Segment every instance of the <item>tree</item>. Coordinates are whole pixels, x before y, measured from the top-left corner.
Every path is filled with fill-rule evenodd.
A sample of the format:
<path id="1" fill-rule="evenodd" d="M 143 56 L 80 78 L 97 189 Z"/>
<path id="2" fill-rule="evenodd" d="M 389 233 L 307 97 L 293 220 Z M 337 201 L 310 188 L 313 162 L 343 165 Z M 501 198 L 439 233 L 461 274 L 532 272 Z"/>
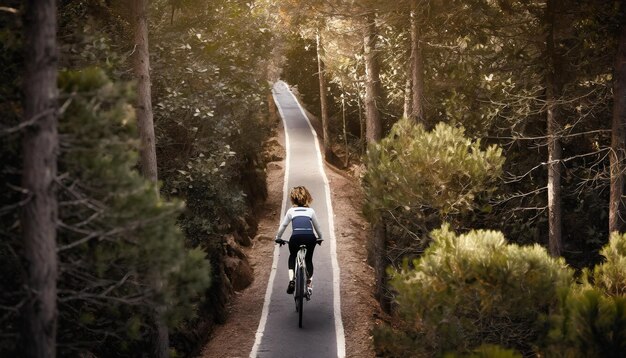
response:
<path id="1" fill-rule="evenodd" d="M 366 199 L 364 210 L 365 216 L 374 226 L 374 233 L 368 248 L 369 260 L 374 269 L 377 282 L 377 297 L 386 310 L 389 306 L 389 291 L 387 287 L 387 269 L 389 265 L 397 265 L 403 257 L 418 257 L 429 244 L 428 232 L 445 220 L 454 224 L 457 217 L 475 209 L 477 196 L 493 191 L 494 183 L 500 174 L 504 160 L 501 149 L 493 145 L 483 150 L 480 141 L 473 141 L 465 136 L 464 128 L 455 128 L 441 122 L 430 132 L 425 129 L 424 125 L 404 117 L 393 126 L 389 135 L 381 140 L 379 145 L 371 147 L 366 158 L 367 171 L 363 177 Z"/>
<path id="2" fill-rule="evenodd" d="M 58 60 L 56 38 L 57 25 L 56 18 L 56 2 L 52 0 L 31 0 L 26 3 L 25 49 L 24 112 L 23 161 L 22 185 L 27 196 L 21 217 L 21 221 L 24 255 L 27 267 L 27 296 L 23 314 L 23 351 L 26 357 L 56 357 L 57 304 L 57 264 L 56 230 L 58 209 L 56 193 L 58 139 L 57 126 L 57 64 Z"/>
<path id="3" fill-rule="evenodd" d="M 185 234 L 185 245 L 204 247 L 213 270 L 213 285 L 204 294 L 205 302 L 198 307 L 197 316 L 177 326 L 170 325 L 170 342 L 177 352 L 189 352 L 203 343 L 203 337 L 228 316 L 227 306 L 236 291 L 243 289 L 249 276 L 241 268 L 249 267 L 239 245 L 250 245 L 254 226 L 252 206 L 264 199 L 266 159 L 262 145 L 269 135 L 271 122 L 267 120 L 267 108 L 263 102 L 269 87 L 266 75 L 275 42 L 271 28 L 272 18 L 257 4 L 228 0 L 214 0 L 209 8 L 204 0 L 185 1 L 170 26 L 170 10 L 165 1 L 154 2 L 150 10 L 152 86 L 159 175 L 162 196 L 179 198 L 186 203 L 177 223 Z M 316 96 L 319 88 L 316 73 L 315 45 L 313 41 L 310 56 L 303 59 L 312 70 L 308 72 Z"/>
<path id="4" fill-rule="evenodd" d="M 619 16 L 619 23 L 620 27 L 619 34 L 618 50 L 616 55 L 614 67 L 614 95 L 611 138 L 610 167 L 611 176 L 610 183 L 609 222 L 609 232 L 620 231 L 624 231 L 626 220 L 626 202 L 624 199 L 624 190 L 626 170 L 626 7 L 622 1 Z"/>
<path id="5" fill-rule="evenodd" d="M 137 83 L 137 103 L 136 107 L 137 121 L 141 143 L 140 158 L 141 171 L 145 178 L 156 183 L 158 178 L 155 137 L 151 97 L 150 66 L 148 40 L 148 6 L 149 0 L 134 0 L 132 4 L 133 9 L 134 43 L 136 54 L 134 64 L 134 70 Z M 156 303 L 154 320 L 157 329 L 154 345 L 154 355 L 161 358 L 169 357 L 169 338 L 168 327 L 164 320 L 166 308 L 163 303 Z M 156 296 L 161 293 L 163 285 L 162 278 L 155 272 L 151 280 Z"/>
<path id="6" fill-rule="evenodd" d="M 364 103 L 366 114 L 366 139 L 367 143 L 375 143 L 381 140 L 382 134 L 382 128 L 380 114 L 378 106 L 381 100 L 380 77 L 380 70 L 379 66 L 376 46 L 377 42 L 376 17 L 375 13 L 371 12 L 365 17 L 364 36 L 363 42 L 364 44 L 364 50 L 366 78 L 366 94 Z"/>
<path id="7" fill-rule="evenodd" d="M 194 306 L 210 281 L 209 263 L 203 250 L 186 248 L 183 236 L 176 222 L 182 210 L 181 202 L 164 200 L 155 189 L 156 184 L 143 177 L 136 169 L 139 144 L 134 113 L 129 103 L 134 97 L 134 90 L 127 81 L 111 81 L 101 68 L 92 67 L 79 70 L 60 71 L 58 82 L 61 96 L 73 98 L 65 108 L 59 127 L 64 150 L 59 157 L 59 209 L 58 252 L 61 263 L 59 281 L 59 318 L 58 351 L 60 356 L 77 355 L 76 352 L 89 352 L 95 356 L 136 355 L 140 352 L 151 352 L 155 328 L 155 307 L 167 304 L 167 322 L 174 326 L 183 319 L 193 317 Z M 155 272 L 162 278 L 163 286 L 155 293 L 154 279 Z"/>
<path id="8" fill-rule="evenodd" d="M 137 123 L 142 144 L 140 154 L 140 165 L 143 175 L 150 180 L 154 182 L 158 180 L 152 105 L 151 100 L 151 91 L 150 68 L 148 40 L 148 6 L 149 0 L 133 0 L 132 5 L 132 16 L 134 31 L 134 49 L 135 53 L 134 62 L 134 73 L 137 83 L 137 103 L 136 107 L 137 117 Z"/>
<path id="9" fill-rule="evenodd" d="M 548 153 L 548 182 L 547 186 L 548 196 L 549 252 L 555 256 L 560 256 L 562 248 L 561 221 L 562 217 L 561 210 L 561 186 L 562 150 L 559 136 L 561 132 L 560 121 L 560 111 L 558 103 L 561 95 L 562 61 L 555 37 L 557 18 L 561 4 L 561 0 L 547 0 L 546 7 L 546 23 L 548 27 L 546 42 L 546 55 L 548 62 L 545 78 L 546 84 L 546 106 Z"/>
<path id="10" fill-rule="evenodd" d="M 423 122 L 424 120 L 423 100 L 424 96 L 424 66 L 422 54 L 422 48 L 420 44 L 420 31 L 417 12 L 418 0 L 412 0 L 411 3 L 410 19 L 411 39 L 411 47 L 410 68 L 412 89 L 411 92 L 411 117 L 418 122 Z"/>
<path id="11" fill-rule="evenodd" d="M 328 111 L 328 98 L 327 87 L 325 77 L 325 65 L 323 59 L 323 50 L 321 34 L 318 28 L 316 36 L 316 43 L 318 67 L 319 87 L 320 94 L 321 114 L 323 133 L 323 147 L 324 157 L 326 160 L 330 160 L 332 153 L 332 148 L 330 142 L 330 137 L 328 128 L 329 124 Z"/>

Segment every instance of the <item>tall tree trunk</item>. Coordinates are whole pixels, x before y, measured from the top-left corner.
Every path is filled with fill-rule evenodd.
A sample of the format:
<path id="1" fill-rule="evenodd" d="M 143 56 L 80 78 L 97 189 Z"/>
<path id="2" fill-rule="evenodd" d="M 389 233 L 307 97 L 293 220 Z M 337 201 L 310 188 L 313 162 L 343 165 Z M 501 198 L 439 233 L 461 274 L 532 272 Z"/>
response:
<path id="1" fill-rule="evenodd" d="M 135 52 L 134 71 L 137 84 L 137 102 L 136 109 L 137 123 L 141 141 L 140 159 L 140 163 L 142 174 L 151 181 L 156 182 L 158 178 L 155 145 L 155 138 L 151 100 L 151 90 L 149 53 L 148 40 L 148 16 L 147 12 L 148 0 L 133 0 L 133 15 L 135 32 L 134 37 Z"/>
<path id="2" fill-rule="evenodd" d="M 342 126 L 344 141 L 345 154 L 344 163 L 344 167 L 348 166 L 350 154 L 348 144 L 347 133 L 346 114 L 345 95 L 345 91 L 342 83 L 341 85 L 342 89 L 341 106 L 342 104 Z"/>
<path id="3" fill-rule="evenodd" d="M 374 267 L 376 284 L 376 288 L 375 295 L 378 300 L 381 307 L 385 312 L 390 313 L 391 311 L 391 301 L 389 296 L 387 267 L 389 267 L 390 263 L 387 256 L 386 225 L 384 215 L 381 215 L 379 222 L 374 225 L 373 235 L 374 235 L 372 254 L 374 255 L 372 265 Z"/>
<path id="4" fill-rule="evenodd" d="M 165 320 L 165 316 L 167 309 L 163 303 L 157 302 L 152 313 L 156 331 L 153 337 L 153 356 L 160 358 L 169 358 L 169 330 Z M 157 294 L 161 293 L 163 289 L 163 280 L 157 273 L 152 279 L 151 285 Z"/>
<path id="5" fill-rule="evenodd" d="M 420 43 L 420 35 L 417 17 L 417 0 L 413 0 L 411 4 L 411 12 L 410 16 L 411 30 L 411 60 L 412 104 L 412 109 L 411 118 L 420 123 L 424 122 L 423 100 L 424 96 L 424 70 L 422 49 Z"/>
<path id="6" fill-rule="evenodd" d="M 403 117 L 408 118 L 411 116 L 412 112 L 412 107 L 411 103 L 412 99 L 412 88 L 411 75 L 409 74 L 405 83 L 404 94 L 403 116 Z"/>
<path id="7" fill-rule="evenodd" d="M 626 7 L 622 1 L 620 11 L 620 30 L 618 50 L 616 57 L 614 75 L 614 102 L 612 124 L 611 153 L 610 158 L 611 178 L 609 212 L 609 232 L 619 231 L 620 232 L 624 231 L 626 220 L 626 203 L 624 199 L 624 190 L 626 167 Z"/>
<path id="8" fill-rule="evenodd" d="M 377 34 L 374 13 L 368 15 L 366 19 L 367 23 L 365 27 L 364 36 L 364 47 L 366 78 L 366 95 L 364 103 L 366 112 L 366 137 L 367 143 L 374 143 L 380 141 L 382 134 L 382 130 L 380 114 L 378 107 L 381 95 L 379 74 L 380 70 L 378 62 L 376 46 L 377 38 Z"/>
<path id="9" fill-rule="evenodd" d="M 140 157 L 140 165 L 143 176 L 156 184 L 158 178 L 155 143 L 155 137 L 151 99 L 151 90 L 148 33 L 148 6 L 149 0 L 133 0 L 133 8 L 135 52 L 134 70 L 137 83 L 137 96 L 136 115 L 141 144 Z M 153 357 L 164 358 L 169 357 L 169 334 L 164 315 L 167 307 L 161 302 L 157 302 L 152 313 L 156 333 L 153 338 Z M 163 281 L 158 272 L 152 272 L 149 279 L 156 298 L 160 295 L 163 285 Z"/>
<path id="10" fill-rule="evenodd" d="M 360 129 L 359 127 L 360 149 L 364 150 L 366 142 L 365 141 L 365 125 L 363 117 L 363 112 L 361 104 L 361 95 L 360 86 L 357 86 L 357 104 Z"/>
<path id="11" fill-rule="evenodd" d="M 558 81 L 562 71 L 562 62 L 560 56 L 556 51 L 555 42 L 555 30 L 556 12 L 555 8 L 557 0 L 547 0 L 546 12 L 549 29 L 546 44 L 546 53 L 548 58 L 549 66 L 546 75 L 547 126 L 548 146 L 548 213 L 549 235 L 549 252 L 554 256 L 559 256 L 562 250 L 561 203 L 561 168 L 562 152 L 560 140 L 560 119 L 558 102 L 561 95 L 561 87 Z"/>
<path id="12" fill-rule="evenodd" d="M 320 93 L 321 113 L 323 133 L 323 146 L 324 158 L 328 161 L 331 157 L 331 150 L 330 137 L 328 133 L 328 129 L 329 121 L 328 116 L 327 87 L 325 79 L 325 66 L 322 58 L 323 54 L 323 48 L 321 42 L 321 35 L 319 29 L 316 38 L 317 57 L 318 65 L 318 73 Z"/>
<path id="13" fill-rule="evenodd" d="M 58 260 L 56 252 L 56 231 L 58 207 L 56 195 L 55 182 L 57 174 L 57 154 L 58 150 L 57 113 L 58 100 L 57 79 L 57 68 L 58 58 L 56 40 L 57 22 L 56 0 L 29 0 L 26 5 L 25 20 L 25 42 L 24 121 L 31 124 L 25 129 L 22 143 L 24 164 L 22 178 L 22 184 L 28 198 L 21 213 L 21 222 L 24 256 L 27 267 L 27 299 L 23 309 L 21 343 L 23 355 L 27 357 L 55 357 L 56 353 Z"/>

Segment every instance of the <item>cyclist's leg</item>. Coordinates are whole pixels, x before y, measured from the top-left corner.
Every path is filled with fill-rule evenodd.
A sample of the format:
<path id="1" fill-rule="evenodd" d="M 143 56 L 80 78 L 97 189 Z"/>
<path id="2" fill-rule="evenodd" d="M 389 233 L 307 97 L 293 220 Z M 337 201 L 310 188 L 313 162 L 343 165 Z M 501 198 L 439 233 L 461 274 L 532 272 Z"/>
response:
<path id="1" fill-rule="evenodd" d="M 294 279 L 293 278 L 292 274 L 295 267 L 295 262 L 298 250 L 299 250 L 299 244 L 295 242 L 298 241 L 295 235 L 290 238 L 289 245 L 289 250 L 288 267 L 290 271 L 290 280 Z"/>
<path id="2" fill-rule="evenodd" d="M 303 241 L 302 235 L 291 235 L 289 243 L 289 250 L 290 254 L 288 259 L 289 277 L 291 282 L 294 278 L 294 273 L 296 257 L 299 250 L 300 245 L 307 243 Z"/>
<path id="3" fill-rule="evenodd" d="M 288 260 L 288 269 L 289 281 L 287 291 L 288 294 L 292 294 L 295 288 L 294 275 L 295 264 L 297 253 L 299 249 L 299 245 L 297 235 L 292 235 L 289 241 L 289 250 L 290 254 Z"/>
<path id="4" fill-rule="evenodd" d="M 316 237 L 313 235 L 309 235 L 311 236 L 307 237 L 306 242 L 307 250 L 305 260 L 307 267 L 307 271 L 309 279 L 313 278 L 314 268 L 313 262 L 312 260 L 316 244 Z"/>

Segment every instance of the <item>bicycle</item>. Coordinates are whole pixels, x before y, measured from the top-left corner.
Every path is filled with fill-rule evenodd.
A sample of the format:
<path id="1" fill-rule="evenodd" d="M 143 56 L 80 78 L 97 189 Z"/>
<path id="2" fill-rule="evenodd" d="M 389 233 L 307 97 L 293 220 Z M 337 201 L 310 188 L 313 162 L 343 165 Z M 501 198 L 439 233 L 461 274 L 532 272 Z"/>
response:
<path id="1" fill-rule="evenodd" d="M 296 258 L 295 267 L 295 275 L 294 279 L 295 283 L 294 297 L 296 312 L 298 313 L 299 321 L 299 328 L 302 328 L 304 304 L 304 300 L 309 301 L 312 293 L 307 286 L 307 283 L 309 278 L 305 259 L 307 250 L 306 245 L 300 245 Z M 281 240 L 277 243 L 281 246 L 290 242 L 286 240 Z M 321 246 L 323 239 L 317 239 L 316 243 Z"/>

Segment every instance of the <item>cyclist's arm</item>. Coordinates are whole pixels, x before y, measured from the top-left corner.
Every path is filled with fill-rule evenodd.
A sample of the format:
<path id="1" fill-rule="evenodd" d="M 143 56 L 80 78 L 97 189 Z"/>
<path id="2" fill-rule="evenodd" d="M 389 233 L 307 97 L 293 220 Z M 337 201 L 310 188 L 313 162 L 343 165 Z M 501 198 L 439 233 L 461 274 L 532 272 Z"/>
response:
<path id="1" fill-rule="evenodd" d="M 281 223 L 279 227 L 278 231 L 276 235 L 276 239 L 280 239 L 282 236 L 287 226 L 288 226 L 292 219 L 291 211 L 288 211 Z"/>
<path id="2" fill-rule="evenodd" d="M 319 239 L 322 239 L 322 232 L 321 232 L 319 224 L 317 220 L 315 212 L 313 211 L 311 216 L 311 220 L 313 224 L 315 230 L 317 234 Z"/>

